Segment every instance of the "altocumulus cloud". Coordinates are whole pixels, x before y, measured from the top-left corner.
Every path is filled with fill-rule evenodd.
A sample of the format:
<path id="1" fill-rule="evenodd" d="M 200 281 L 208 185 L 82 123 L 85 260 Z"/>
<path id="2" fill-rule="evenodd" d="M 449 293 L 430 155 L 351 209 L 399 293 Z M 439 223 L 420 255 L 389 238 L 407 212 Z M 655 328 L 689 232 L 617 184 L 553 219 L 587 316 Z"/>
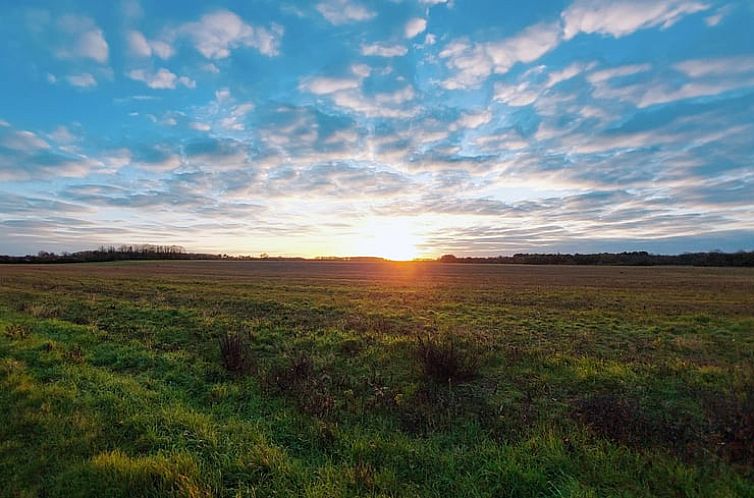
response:
<path id="1" fill-rule="evenodd" d="M 751 249 L 754 237 L 754 77 L 753 9 L 747 1 L 687 0 L 575 0 L 506 4 L 501 2 L 321 0 L 309 3 L 223 1 L 217 4 L 126 1 L 118 8 L 74 0 L 3 6 L 0 28 L 7 42 L 0 49 L 4 79 L 0 102 L 0 252 L 85 248 L 97 243 L 139 241 L 182 244 L 197 250 L 294 254 L 348 254 L 355 246 L 353 237 L 372 225 L 409 227 L 421 251 L 430 256 L 450 252 L 484 255 L 533 250 L 575 251 L 641 249 L 672 252 L 709 249 Z"/>

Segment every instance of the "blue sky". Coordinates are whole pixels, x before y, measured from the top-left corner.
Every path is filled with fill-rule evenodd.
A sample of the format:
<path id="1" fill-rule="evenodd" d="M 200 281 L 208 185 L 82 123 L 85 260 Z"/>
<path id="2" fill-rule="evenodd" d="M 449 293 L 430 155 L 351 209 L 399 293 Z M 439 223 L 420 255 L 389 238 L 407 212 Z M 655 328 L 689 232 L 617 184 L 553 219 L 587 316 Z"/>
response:
<path id="1" fill-rule="evenodd" d="M 0 246 L 0 253 L 23 254 L 40 250 L 79 250 L 105 243 L 165 243 L 214 252 L 292 255 L 378 255 L 399 258 L 444 254 L 493 255 L 529 251 L 595 251 L 644 250 L 666 252 L 754 249 L 754 1 L 654 0 L 483 1 L 479 0 L 163 1 L 0 1 Z"/>

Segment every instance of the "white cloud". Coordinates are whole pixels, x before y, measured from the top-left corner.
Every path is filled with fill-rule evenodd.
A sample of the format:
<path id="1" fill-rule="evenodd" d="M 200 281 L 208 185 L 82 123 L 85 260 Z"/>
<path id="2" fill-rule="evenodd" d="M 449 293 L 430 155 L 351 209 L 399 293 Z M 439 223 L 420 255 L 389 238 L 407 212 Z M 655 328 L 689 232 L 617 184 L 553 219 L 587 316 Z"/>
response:
<path id="1" fill-rule="evenodd" d="M 70 85 L 82 88 L 88 88 L 96 86 L 97 82 L 93 75 L 89 73 L 82 73 L 80 74 L 70 75 L 66 77 L 66 79 Z"/>
<path id="2" fill-rule="evenodd" d="M 472 43 L 467 40 L 457 40 L 450 43 L 439 53 L 440 57 L 446 60 L 446 65 L 455 72 L 443 82 L 443 86 L 448 89 L 461 89 L 477 86 L 493 73 L 504 74 L 514 65 L 519 62 L 533 62 L 557 46 L 560 40 L 560 26 L 556 23 L 541 23 L 525 29 L 515 36 L 500 41 L 481 43 Z"/>
<path id="3" fill-rule="evenodd" d="M 280 43 L 284 30 L 282 26 L 273 23 L 269 28 L 265 27 L 253 26 L 245 22 L 236 14 L 227 10 L 220 10 L 200 17 L 199 21 L 184 24 L 177 30 L 177 34 L 189 38 L 193 43 L 195 48 L 205 57 L 209 59 L 221 59 L 229 57 L 232 49 L 243 47 L 254 48 L 264 55 L 269 56 L 278 55 Z"/>
<path id="4" fill-rule="evenodd" d="M 145 36 L 140 32 L 135 30 L 131 30 L 126 33 L 126 39 L 128 48 L 130 53 L 135 56 L 145 58 L 153 56 L 153 55 L 165 60 L 171 57 L 174 53 L 173 47 L 167 42 L 159 40 L 147 40 Z"/>
<path id="5" fill-rule="evenodd" d="M 161 59 L 166 60 L 173 56 L 175 52 L 173 47 L 168 43 L 164 41 L 158 40 L 152 40 L 149 42 L 152 52 L 152 54 L 156 56 Z"/>
<path id="6" fill-rule="evenodd" d="M 596 71 L 588 75 L 587 78 L 593 85 L 615 78 L 624 77 L 648 71 L 651 69 L 651 64 L 637 64 L 620 66 L 612 68 Z"/>
<path id="7" fill-rule="evenodd" d="M 186 76 L 178 76 L 167 69 L 161 68 L 156 72 L 152 72 L 142 69 L 137 69 L 129 71 L 126 75 L 131 79 L 145 83 L 149 87 L 153 89 L 174 89 L 178 83 L 188 88 L 195 88 L 195 82 Z"/>
<path id="8" fill-rule="evenodd" d="M 366 7 L 352 0 L 326 0 L 318 3 L 316 6 L 317 11 L 329 22 L 334 25 L 340 25 L 357 21 L 365 21 L 374 18 L 376 13 L 370 10 Z"/>
<path id="9" fill-rule="evenodd" d="M 189 126 L 193 129 L 198 131 L 202 131 L 207 132 L 205 131 L 210 131 L 211 127 L 208 124 L 199 122 L 191 122 Z"/>
<path id="10" fill-rule="evenodd" d="M 720 24 L 720 23 L 725 17 L 729 15 L 732 9 L 732 5 L 727 5 L 720 8 L 713 14 L 705 17 L 705 23 L 710 27 L 714 27 Z"/>
<path id="11" fill-rule="evenodd" d="M 232 107 L 229 111 L 227 116 L 220 120 L 220 126 L 226 130 L 241 131 L 245 129 L 245 125 L 243 121 L 247 114 L 252 111 L 254 107 L 252 103 L 247 102 Z"/>
<path id="12" fill-rule="evenodd" d="M 558 71 L 554 71 L 549 74 L 547 83 L 546 85 L 548 88 L 556 85 L 561 82 L 566 81 L 594 67 L 594 63 L 573 63 Z"/>
<path id="13" fill-rule="evenodd" d="M 413 38 L 426 30 L 427 24 L 426 19 L 420 18 L 412 18 L 405 24 L 404 29 L 404 34 L 406 38 Z"/>
<path id="14" fill-rule="evenodd" d="M 377 43 L 372 44 L 361 44 L 361 54 L 367 56 L 392 57 L 398 57 L 403 56 L 409 51 L 404 45 L 389 45 Z"/>
<path id="15" fill-rule="evenodd" d="M 483 45 L 473 44 L 467 40 L 455 40 L 447 45 L 439 54 L 441 58 L 446 59 L 446 64 L 454 73 L 442 82 L 443 87 L 452 90 L 478 86 L 492 74 L 493 64 Z"/>
<path id="16" fill-rule="evenodd" d="M 177 78 L 177 83 L 189 88 L 193 89 L 196 88 L 196 82 L 186 76 L 181 76 Z"/>
<path id="17" fill-rule="evenodd" d="M 494 63 L 496 73 L 506 73 L 517 61 L 526 63 L 535 61 L 558 45 L 560 41 L 561 31 L 559 24 L 555 23 L 540 23 L 527 28 L 515 36 L 502 41 L 487 44 L 485 48 L 490 55 Z"/>
<path id="18" fill-rule="evenodd" d="M 65 40 L 56 50 L 56 57 L 63 59 L 90 59 L 103 64 L 108 61 L 109 49 L 102 30 L 97 26 L 91 18 L 71 15 L 65 15 L 58 20 L 58 27 L 65 36 Z"/>
<path id="19" fill-rule="evenodd" d="M 301 90 L 318 95 L 325 95 L 344 90 L 359 88 L 360 84 L 360 80 L 353 78 L 342 78 L 316 77 L 304 81 L 300 86 Z"/>
<path id="20" fill-rule="evenodd" d="M 33 132 L 24 130 L 20 130 L 9 133 L 4 133 L 0 138 L 0 145 L 13 150 L 24 152 L 33 152 L 35 151 L 49 149 L 50 147 L 48 143 Z"/>
<path id="21" fill-rule="evenodd" d="M 231 94 L 229 89 L 227 88 L 221 88 L 215 91 L 215 97 L 217 101 L 222 103 L 231 99 Z"/>
<path id="22" fill-rule="evenodd" d="M 684 16 L 709 9 L 709 5 L 698 0 L 577 0 L 563 12 L 562 17 L 564 29 L 564 37 L 567 41 L 580 33 L 609 35 L 617 38 L 628 35 L 638 30 L 658 26 L 665 28 L 673 25 Z"/>
<path id="23" fill-rule="evenodd" d="M 353 64 L 350 69 L 352 73 L 361 79 L 367 78 L 371 73 L 372 70 L 371 67 L 365 64 Z"/>
<path id="24" fill-rule="evenodd" d="M 126 33 L 126 39 L 129 51 L 132 55 L 139 57 L 150 57 L 152 53 L 150 45 L 142 33 L 135 30 L 131 30 Z"/>
<path id="25" fill-rule="evenodd" d="M 532 87 L 527 80 L 516 85 L 511 85 L 499 82 L 494 85 L 494 99 L 505 103 L 512 106 L 524 106 L 529 105 L 536 101 L 539 96 L 540 92 Z"/>
<path id="26" fill-rule="evenodd" d="M 344 77 L 340 78 L 328 77 L 315 77 L 306 79 L 301 82 L 299 86 L 299 90 L 319 95 L 325 95 L 343 91 L 357 89 L 360 87 L 362 80 L 370 75 L 371 69 L 368 65 L 362 64 L 355 64 L 350 67 L 354 77 Z"/>
<path id="27" fill-rule="evenodd" d="M 734 56 L 732 57 L 724 57 L 716 59 L 702 59 L 688 60 L 673 65 L 674 68 L 684 73 L 689 77 L 694 78 L 713 76 L 731 77 L 739 74 L 754 73 L 754 56 Z"/>
<path id="28" fill-rule="evenodd" d="M 481 126 L 490 122 L 492 118 L 492 114 L 488 108 L 484 110 L 479 112 L 465 114 L 460 118 L 455 123 L 462 128 L 477 128 Z"/>
<path id="29" fill-rule="evenodd" d="M 498 41 L 473 43 L 466 39 L 452 40 L 439 54 L 453 73 L 441 83 L 447 89 L 462 89 L 478 86 L 492 74 L 504 74 L 518 62 L 529 63 L 535 61 L 558 46 L 564 40 L 568 40 L 580 33 L 595 33 L 620 37 L 641 29 L 659 26 L 663 28 L 668 27 L 687 15 L 706 10 L 710 7 L 698 0 L 614 0 L 609 2 L 601 0 L 575 0 L 573 4 L 563 12 L 559 22 L 545 22 L 530 26 L 514 36 Z M 557 75 L 552 84 L 557 84 L 557 78 L 573 77 L 577 68 L 571 67 L 569 72 Z"/>
<path id="30" fill-rule="evenodd" d="M 648 70 L 649 66 L 645 64 L 619 67 L 593 73 L 587 77 L 595 87 L 594 94 L 597 98 L 616 99 L 629 102 L 641 108 L 686 99 L 716 95 L 725 92 L 754 86 L 754 57 L 747 56 L 715 58 L 713 59 L 698 59 L 685 61 L 674 64 L 673 68 L 682 73 L 689 79 L 684 82 L 657 78 L 631 84 L 615 87 L 608 85 L 611 78 L 633 74 Z"/>

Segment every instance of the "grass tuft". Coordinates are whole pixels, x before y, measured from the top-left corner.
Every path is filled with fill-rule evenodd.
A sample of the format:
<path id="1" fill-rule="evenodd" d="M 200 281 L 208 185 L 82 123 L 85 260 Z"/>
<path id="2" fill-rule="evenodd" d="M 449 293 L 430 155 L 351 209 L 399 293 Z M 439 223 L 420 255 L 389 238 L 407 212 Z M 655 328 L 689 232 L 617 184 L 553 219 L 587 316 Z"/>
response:
<path id="1" fill-rule="evenodd" d="M 219 345 L 223 367 L 229 372 L 235 375 L 244 375 L 251 372 L 253 365 L 251 351 L 249 345 L 243 338 L 236 334 L 229 334 L 222 335 L 219 340 Z"/>
<path id="2" fill-rule="evenodd" d="M 427 336 L 426 338 L 418 337 L 417 342 L 416 354 L 425 376 L 438 383 L 451 384 L 472 380 L 478 376 L 480 365 L 480 357 L 478 353 L 467 346 L 464 348 L 458 344 L 456 340 L 450 338 L 438 339 Z"/>

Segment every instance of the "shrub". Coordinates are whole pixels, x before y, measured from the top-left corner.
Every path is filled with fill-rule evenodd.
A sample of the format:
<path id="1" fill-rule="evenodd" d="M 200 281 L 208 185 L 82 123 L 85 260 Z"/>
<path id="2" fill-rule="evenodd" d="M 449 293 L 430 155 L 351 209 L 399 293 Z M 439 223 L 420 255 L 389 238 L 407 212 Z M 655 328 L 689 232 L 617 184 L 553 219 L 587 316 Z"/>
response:
<path id="1" fill-rule="evenodd" d="M 27 337 L 29 333 L 28 327 L 22 324 L 16 323 L 12 323 L 6 326 L 4 333 L 7 337 L 15 339 L 21 339 Z"/>
<path id="2" fill-rule="evenodd" d="M 237 375 L 242 375 L 248 373 L 252 370 L 252 361 L 250 348 L 246 341 L 237 334 L 226 334 L 219 339 L 219 345 L 223 366 L 227 371 Z"/>
<path id="3" fill-rule="evenodd" d="M 268 371 L 264 381 L 265 386 L 270 390 L 282 394 L 287 394 L 295 399 L 298 407 L 302 412 L 320 417 L 330 414 L 335 407 L 335 398 L 331 395 L 329 386 L 330 378 L 327 374 L 316 369 L 312 358 L 309 354 L 302 352 L 289 359 L 287 363 L 282 366 L 272 368 Z"/>
<path id="4" fill-rule="evenodd" d="M 66 359 L 73 363 L 80 364 L 84 362 L 84 354 L 79 345 L 74 345 L 73 347 L 66 351 L 65 355 Z"/>
<path id="5" fill-rule="evenodd" d="M 721 456 L 732 462 L 751 466 L 754 465 L 754 389 L 748 385 L 743 395 L 737 396 L 733 394 L 726 396 L 716 396 L 710 399 L 707 404 L 708 424 L 712 440 L 716 445 Z"/>
<path id="6" fill-rule="evenodd" d="M 459 347 L 453 339 L 437 339 L 427 336 L 426 338 L 418 337 L 417 342 L 417 348 L 416 353 L 424 373 L 427 377 L 436 382 L 449 384 L 471 380 L 477 376 L 480 368 L 480 352 Z"/>
<path id="7" fill-rule="evenodd" d="M 653 413 L 643 407 L 638 398 L 620 394 L 598 394 L 578 401 L 574 416 L 596 433 L 613 441 L 634 448 L 644 448 L 650 446 L 659 446 L 672 450 L 681 456 L 690 456 L 700 442 L 701 426 L 688 414 L 676 409 L 665 408 L 660 412 Z"/>

